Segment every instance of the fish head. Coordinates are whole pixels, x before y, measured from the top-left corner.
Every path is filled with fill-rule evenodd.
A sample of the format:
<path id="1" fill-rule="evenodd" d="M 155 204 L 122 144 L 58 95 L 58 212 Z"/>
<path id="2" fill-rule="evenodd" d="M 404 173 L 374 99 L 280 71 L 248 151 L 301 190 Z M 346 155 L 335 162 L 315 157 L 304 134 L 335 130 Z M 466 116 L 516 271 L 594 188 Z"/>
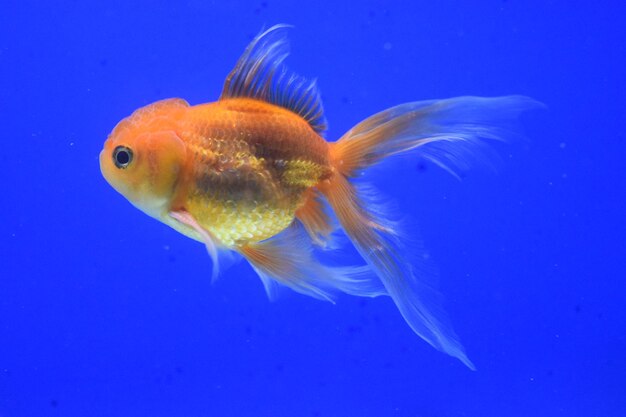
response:
<path id="1" fill-rule="evenodd" d="M 170 210 L 176 187 L 185 162 L 186 146 L 177 133 L 177 120 L 180 118 L 163 108 L 163 102 L 158 102 L 138 110 L 129 117 L 120 122 L 108 137 L 100 154 L 100 169 L 108 183 L 131 202 L 136 207 L 155 218 L 160 218 Z"/>

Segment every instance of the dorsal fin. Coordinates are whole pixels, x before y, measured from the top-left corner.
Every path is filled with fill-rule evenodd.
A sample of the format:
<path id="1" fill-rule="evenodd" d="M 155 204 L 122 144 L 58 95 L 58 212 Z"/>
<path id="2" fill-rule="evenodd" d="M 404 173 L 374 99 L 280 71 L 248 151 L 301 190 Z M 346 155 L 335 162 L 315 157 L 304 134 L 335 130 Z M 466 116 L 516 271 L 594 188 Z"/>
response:
<path id="1" fill-rule="evenodd" d="M 226 78 L 222 93 L 221 98 L 247 97 L 262 100 L 288 109 L 304 118 L 316 132 L 322 135 L 327 126 L 320 97 L 315 80 L 308 80 L 287 70 L 282 64 L 289 53 L 289 46 L 286 36 L 287 25 L 275 25 L 254 38 L 238 61 L 235 67 Z"/>

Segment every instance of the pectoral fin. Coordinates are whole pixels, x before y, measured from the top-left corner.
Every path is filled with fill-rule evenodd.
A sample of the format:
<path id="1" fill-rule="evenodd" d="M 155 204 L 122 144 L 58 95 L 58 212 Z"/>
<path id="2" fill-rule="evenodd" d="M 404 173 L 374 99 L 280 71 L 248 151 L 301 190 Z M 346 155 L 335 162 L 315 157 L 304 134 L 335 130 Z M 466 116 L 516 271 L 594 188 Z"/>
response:
<path id="1" fill-rule="evenodd" d="M 239 248 L 239 252 L 248 260 L 259 275 L 271 300 L 275 296 L 278 283 L 288 287 L 297 292 L 324 300 L 333 301 L 333 295 L 339 291 L 354 295 L 373 297 L 386 294 L 386 290 L 380 281 L 368 266 L 346 267 L 331 267 L 321 264 L 313 255 L 313 249 L 311 241 L 304 228 L 299 222 L 295 221 L 292 225 L 278 235 L 262 242 L 248 244 Z"/>
<path id="2" fill-rule="evenodd" d="M 235 262 L 235 259 L 232 252 L 225 248 L 220 246 L 219 241 L 208 230 L 201 226 L 189 212 L 182 210 L 178 211 L 173 211 L 169 213 L 172 218 L 196 231 L 200 236 L 212 261 L 212 281 L 215 281 L 219 275 L 220 270 L 220 266 L 227 268 Z"/>

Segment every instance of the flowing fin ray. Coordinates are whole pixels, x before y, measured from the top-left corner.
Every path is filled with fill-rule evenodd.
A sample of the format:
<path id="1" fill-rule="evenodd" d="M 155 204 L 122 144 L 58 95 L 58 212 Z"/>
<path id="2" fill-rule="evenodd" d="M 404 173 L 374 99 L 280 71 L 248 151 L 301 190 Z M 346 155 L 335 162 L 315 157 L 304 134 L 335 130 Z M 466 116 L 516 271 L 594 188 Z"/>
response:
<path id="1" fill-rule="evenodd" d="M 365 209 L 373 206 L 366 200 L 358 196 L 355 188 L 342 176 L 338 176 L 323 190 L 342 225 L 358 251 L 382 281 L 386 290 L 413 331 L 434 347 L 458 359 L 471 369 L 475 369 L 454 332 L 441 305 L 441 295 L 427 282 L 434 281 L 434 269 L 427 264 L 425 253 L 418 247 L 412 247 L 410 251 L 401 244 L 398 238 L 396 225 L 384 218 L 384 213 Z M 406 252 L 414 252 L 410 260 L 405 257 Z"/>
<path id="2" fill-rule="evenodd" d="M 471 369 L 475 369 L 447 319 L 445 313 L 437 301 L 440 297 L 435 289 L 426 282 L 431 274 L 417 256 L 407 260 L 407 253 L 418 251 L 413 247 L 409 252 L 399 240 L 397 226 L 388 221 L 389 215 L 383 210 L 377 210 L 365 193 L 359 192 L 349 180 L 371 166 L 392 155 L 411 152 L 430 160 L 455 175 L 471 167 L 474 162 L 488 162 L 488 141 L 506 141 L 520 136 L 513 130 L 514 122 L 522 111 L 543 106 L 530 98 L 521 96 L 508 96 L 495 98 L 461 97 L 444 100 L 408 103 L 383 111 L 359 123 L 331 147 L 331 158 L 338 174 L 321 187 L 342 226 L 361 255 L 378 275 L 403 316 L 413 331 L 434 347 L 458 359 Z"/>
<path id="3" fill-rule="evenodd" d="M 331 267 L 321 264 L 313 255 L 313 249 L 311 241 L 304 227 L 296 221 L 284 231 L 272 238 L 261 242 L 248 244 L 239 248 L 239 252 L 249 261 L 262 280 L 270 299 L 275 297 L 277 288 L 275 282 L 279 283 L 290 288 L 295 291 L 316 298 L 333 302 L 334 296 L 338 291 L 354 295 L 373 297 L 386 294 L 386 290 L 368 266 L 346 267 Z"/>
<path id="4" fill-rule="evenodd" d="M 356 176 L 359 172 L 389 156 L 411 151 L 439 166 L 457 177 L 477 163 L 492 166 L 497 156 L 489 146 L 489 141 L 509 141 L 523 137 L 517 132 L 516 122 L 521 112 L 544 106 L 543 104 L 524 96 L 508 96 L 489 98 L 465 96 L 442 100 L 432 100 L 407 103 L 385 110 L 368 118 L 346 133 L 333 147 L 332 151 L 342 173 L 349 177 Z"/>

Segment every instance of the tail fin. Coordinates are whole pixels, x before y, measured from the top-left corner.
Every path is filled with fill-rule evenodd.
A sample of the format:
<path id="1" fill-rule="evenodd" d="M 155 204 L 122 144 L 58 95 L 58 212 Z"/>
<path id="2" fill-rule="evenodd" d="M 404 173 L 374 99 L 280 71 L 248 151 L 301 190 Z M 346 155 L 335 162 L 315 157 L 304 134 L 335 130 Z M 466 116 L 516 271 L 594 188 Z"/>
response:
<path id="1" fill-rule="evenodd" d="M 491 140 L 496 141 L 508 141 L 519 136 L 514 129 L 519 113 L 530 109 L 542 107 L 541 103 L 524 96 L 508 96 L 492 98 L 472 97 L 468 96 L 442 100 L 435 100 L 407 103 L 386 110 L 372 116 L 357 125 L 343 136 L 332 148 L 332 156 L 341 173 L 349 177 L 389 156 L 413 150 L 420 156 L 427 159 L 455 175 L 471 167 L 474 162 L 488 162 L 488 157 L 491 152 L 487 142 Z"/>
<path id="2" fill-rule="evenodd" d="M 454 174 L 469 167 L 472 161 L 484 155 L 486 140 L 505 140 L 515 135 L 507 128 L 521 111 L 538 106 L 537 102 L 521 95 L 496 98 L 462 97 L 446 100 L 409 103 L 392 108 L 370 117 L 353 128 L 336 143 L 331 145 L 331 158 L 338 174 L 320 188 L 328 200 L 344 229 L 359 252 L 379 277 L 410 327 L 421 337 L 434 347 L 457 358 L 471 369 L 475 369 L 454 332 L 438 302 L 439 296 L 436 290 L 427 283 L 428 276 L 433 274 L 424 267 L 425 256 L 421 257 L 416 254 L 416 248 L 406 249 L 398 238 L 399 232 L 382 209 L 373 210 L 367 196 L 350 183 L 349 178 L 389 156 L 410 151 L 428 159 Z M 408 262 L 407 253 L 411 254 L 412 264 Z"/>

